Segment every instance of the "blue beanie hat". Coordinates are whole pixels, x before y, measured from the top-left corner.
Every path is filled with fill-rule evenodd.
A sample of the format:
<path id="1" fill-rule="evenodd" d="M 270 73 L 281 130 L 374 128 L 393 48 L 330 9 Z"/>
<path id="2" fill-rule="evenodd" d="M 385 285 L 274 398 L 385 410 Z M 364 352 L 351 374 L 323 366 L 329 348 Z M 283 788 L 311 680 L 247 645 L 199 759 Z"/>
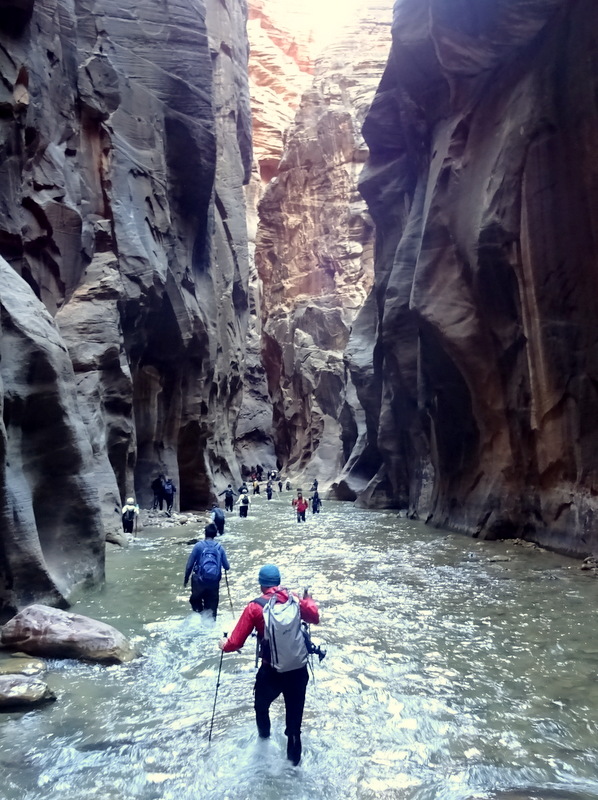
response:
<path id="1" fill-rule="evenodd" d="M 277 586 L 280 584 L 281 578 L 279 569 L 273 564 L 266 564 L 260 569 L 258 579 L 259 585 L 267 588 Z"/>

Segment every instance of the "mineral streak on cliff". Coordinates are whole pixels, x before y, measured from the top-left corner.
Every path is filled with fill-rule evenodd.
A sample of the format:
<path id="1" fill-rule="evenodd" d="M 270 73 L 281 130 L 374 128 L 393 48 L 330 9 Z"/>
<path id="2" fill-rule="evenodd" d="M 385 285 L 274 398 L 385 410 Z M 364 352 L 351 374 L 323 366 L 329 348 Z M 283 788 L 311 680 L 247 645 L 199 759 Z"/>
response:
<path id="1" fill-rule="evenodd" d="M 376 285 L 354 329 L 348 354 L 358 356 L 358 336 L 376 339 L 374 368 L 353 358 L 352 373 L 369 420 L 368 431 L 382 453 L 382 466 L 361 500 L 404 507 L 436 523 L 483 536 L 521 536 L 576 553 L 597 551 L 598 436 L 595 422 L 598 400 L 597 295 L 595 291 L 598 259 L 598 5 L 592 0 L 503 0 L 494 4 L 469 0 L 401 0 L 395 3 L 392 53 L 364 129 L 371 155 L 360 185 L 377 226 Z"/>
<path id="2" fill-rule="evenodd" d="M 348 380 L 342 356 L 352 321 L 371 285 L 373 262 L 373 233 L 371 221 L 357 189 L 357 178 L 367 154 L 360 128 L 388 54 L 390 8 L 382 2 L 362 4 L 361 13 L 315 63 L 310 87 L 304 92 L 293 124 L 285 136 L 285 148 L 274 179 L 269 184 L 260 203 L 255 258 L 263 285 L 264 361 L 274 408 L 274 434 L 279 462 L 296 475 L 310 462 L 309 474 L 328 481 L 337 475 L 362 432 L 361 410 Z"/>
<path id="3" fill-rule="evenodd" d="M 0 249 L 2 277 L 2 329 L 0 375 L 3 385 L 3 423 L 0 431 L 1 549 L 0 606 L 15 607 L 41 594 L 59 603 L 75 584 L 102 576 L 104 528 L 113 537 L 119 529 L 121 500 L 132 492 L 146 505 L 151 497 L 149 483 L 158 471 L 171 474 L 179 488 L 180 504 L 188 508 L 207 504 L 217 475 L 238 477 L 232 443 L 242 390 L 248 306 L 248 256 L 243 186 L 251 170 L 251 127 L 247 81 L 246 9 L 243 0 L 188 0 L 165 5 L 144 0 L 127 9 L 113 0 L 64 2 L 4 0 L 0 19 Z"/>

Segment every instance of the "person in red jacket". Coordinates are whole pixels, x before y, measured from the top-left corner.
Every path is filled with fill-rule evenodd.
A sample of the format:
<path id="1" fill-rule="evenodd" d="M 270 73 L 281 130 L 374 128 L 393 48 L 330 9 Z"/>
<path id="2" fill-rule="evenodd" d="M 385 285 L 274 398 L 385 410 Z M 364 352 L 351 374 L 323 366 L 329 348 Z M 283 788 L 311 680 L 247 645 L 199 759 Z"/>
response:
<path id="1" fill-rule="evenodd" d="M 259 737 L 265 739 L 269 737 L 271 726 L 269 714 L 270 705 L 282 693 L 284 699 L 287 743 L 287 756 L 295 766 L 299 764 L 301 757 L 301 728 L 307 684 L 309 679 L 307 664 L 300 668 L 285 672 L 279 672 L 269 663 L 267 650 L 264 646 L 264 623 L 263 608 L 274 594 L 277 598 L 277 603 L 285 603 L 289 597 L 288 590 L 280 587 L 280 571 L 274 564 L 266 564 L 260 570 L 258 577 L 262 595 L 249 603 L 245 608 L 236 626 L 228 638 L 219 642 L 220 649 L 229 652 L 240 650 L 253 630 L 257 631 L 262 661 L 256 677 L 254 706 Z M 305 593 L 299 601 L 300 618 L 309 624 L 319 624 L 319 612 L 317 606 L 309 594 Z"/>
<path id="2" fill-rule="evenodd" d="M 293 499 L 292 504 L 295 509 L 297 513 L 297 522 L 305 522 L 305 514 L 309 504 L 307 500 L 302 495 L 301 491 L 298 491 L 297 498 Z"/>

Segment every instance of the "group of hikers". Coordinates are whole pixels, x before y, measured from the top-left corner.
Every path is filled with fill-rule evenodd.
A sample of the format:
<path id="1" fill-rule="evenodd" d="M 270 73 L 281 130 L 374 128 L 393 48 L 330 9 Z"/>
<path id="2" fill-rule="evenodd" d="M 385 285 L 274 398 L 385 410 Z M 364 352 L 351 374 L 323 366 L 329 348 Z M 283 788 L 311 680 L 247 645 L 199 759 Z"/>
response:
<path id="1" fill-rule="evenodd" d="M 322 659 L 325 653 L 311 643 L 306 625 L 319 623 L 318 608 L 306 589 L 302 598 L 282 586 L 278 566 L 266 563 L 260 570 L 258 577 L 261 594 L 246 606 L 232 633 L 219 643 L 221 658 L 226 653 L 240 650 L 253 632 L 257 634 L 258 652 L 261 662 L 254 688 L 254 707 L 259 738 L 267 739 L 270 735 L 269 709 L 273 701 L 282 694 L 284 699 L 286 716 L 287 756 L 294 766 L 299 764 L 302 752 L 301 727 L 308 676 L 308 654 L 316 652 Z M 224 533 L 226 511 L 233 512 L 236 496 L 240 518 L 246 517 L 251 503 L 248 484 L 244 481 L 236 493 L 231 484 L 217 496 L 224 497 L 225 511 L 213 502 L 209 521 L 204 530 L 204 539 L 195 543 L 186 563 L 184 578 L 184 587 L 191 581 L 190 604 L 194 612 L 209 611 L 215 620 L 219 604 L 220 582 L 224 571 L 230 600 L 227 574 L 230 566 L 225 549 L 215 538 Z M 176 489 L 169 477 L 161 474 L 151 484 L 154 510 L 166 504 L 167 513 L 171 513 Z M 313 514 L 319 513 L 322 503 L 318 493 L 317 478 L 310 489 L 312 496 L 306 499 L 300 488 L 291 503 L 299 522 L 305 522 L 305 514 L 311 501 Z M 139 507 L 132 496 L 122 508 L 122 522 L 125 533 L 131 533 L 139 515 Z M 272 497 L 275 473 L 269 473 L 265 492 L 269 501 Z M 261 493 L 256 474 L 252 494 Z M 281 492 L 283 483 L 279 479 L 278 486 Z M 292 487 L 287 480 L 288 491 Z"/>
<path id="2" fill-rule="evenodd" d="M 171 515 L 176 487 L 170 478 L 161 474 L 151 484 L 153 495 L 152 510 L 162 510 L 165 502 L 167 514 Z M 230 483 L 217 497 L 224 497 L 225 511 L 232 512 L 234 508 L 236 496 L 240 518 L 247 518 L 251 503 L 250 492 L 247 483 L 243 482 L 236 492 Z M 305 498 L 301 489 L 297 489 L 297 495 L 292 501 L 292 506 L 296 513 L 297 522 L 305 522 L 306 512 L 311 505 L 313 515 L 321 512 L 322 502 L 318 492 L 318 482 L 315 478 L 311 487 L 311 497 Z M 122 508 L 122 525 L 124 533 L 133 533 L 140 510 L 138 505 L 133 497 L 128 497 L 126 503 Z M 215 524 L 218 535 L 223 533 L 226 516 L 217 503 L 214 503 L 211 510 L 211 522 Z M 273 498 L 272 478 L 268 478 L 266 489 L 266 496 L 269 501 Z M 253 489 L 253 495 L 260 494 L 259 482 Z M 287 490 L 292 488 L 287 480 Z M 282 481 L 279 486 L 282 492 Z"/>
<path id="3" fill-rule="evenodd" d="M 166 509 L 167 514 L 171 514 L 174 502 L 174 497 L 177 490 L 171 478 L 160 473 L 151 484 L 151 488 L 153 492 L 153 510 L 162 510 L 165 503 Z"/>
<path id="4" fill-rule="evenodd" d="M 281 585 L 280 571 L 275 564 L 266 564 L 259 569 L 258 580 L 261 594 L 246 605 L 231 634 L 219 642 L 221 652 L 220 669 L 224 653 L 239 651 L 254 632 L 257 636 L 256 664 L 261 657 L 261 665 L 257 673 L 254 689 L 254 710 L 259 739 L 270 738 L 271 725 L 269 711 L 271 704 L 282 694 L 285 705 L 285 734 L 287 738 L 287 757 L 295 767 L 300 763 L 302 751 L 301 728 L 308 679 L 308 655 L 316 651 L 322 659 L 325 653 L 312 644 L 305 624 L 319 624 L 319 609 L 306 589 L 301 598 Z M 216 618 L 219 601 L 219 589 L 223 568 L 228 588 L 227 573 L 230 567 L 226 552 L 220 543 L 215 541 L 218 531 L 215 523 L 211 522 L 205 528 L 205 539 L 195 544 L 187 561 L 184 578 L 185 588 L 191 578 L 191 605 L 194 611 L 211 611 Z"/>

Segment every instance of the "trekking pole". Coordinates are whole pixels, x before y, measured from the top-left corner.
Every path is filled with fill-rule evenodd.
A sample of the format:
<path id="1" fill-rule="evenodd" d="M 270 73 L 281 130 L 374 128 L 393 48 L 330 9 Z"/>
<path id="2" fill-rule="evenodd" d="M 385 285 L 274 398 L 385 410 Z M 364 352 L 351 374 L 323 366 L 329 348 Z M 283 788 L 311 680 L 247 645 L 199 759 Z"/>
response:
<path id="1" fill-rule="evenodd" d="M 232 601 L 229 584 L 227 575 L 227 571 L 225 569 L 225 577 L 227 588 L 231 610 L 232 613 L 234 617 L 234 613 L 235 614 Z"/>
<path id="2" fill-rule="evenodd" d="M 220 684 L 221 669 L 222 667 L 224 652 L 222 649 L 220 659 L 214 700 L 213 709 L 210 727 L 208 743 L 211 744 L 212 733 L 215 713 L 218 691 Z M 224 631 L 224 637 L 227 638 L 227 633 Z"/>

